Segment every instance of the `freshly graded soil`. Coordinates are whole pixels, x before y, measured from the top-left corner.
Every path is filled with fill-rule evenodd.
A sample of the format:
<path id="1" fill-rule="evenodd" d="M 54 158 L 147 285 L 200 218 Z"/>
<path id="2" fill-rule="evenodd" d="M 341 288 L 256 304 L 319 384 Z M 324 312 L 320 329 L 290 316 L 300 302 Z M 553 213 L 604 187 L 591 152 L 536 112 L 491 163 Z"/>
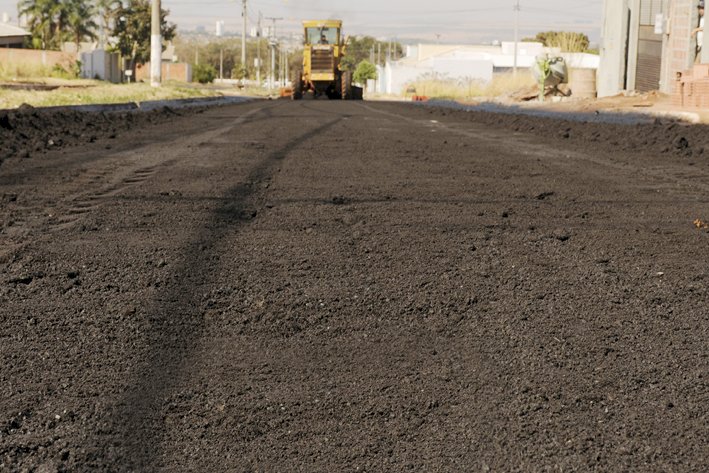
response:
<path id="1" fill-rule="evenodd" d="M 146 112 L 84 112 L 69 108 L 36 108 L 29 105 L 24 105 L 17 109 L 0 110 L 0 166 L 5 159 L 16 157 L 26 158 L 43 156 L 47 151 L 88 144 L 101 139 L 115 140 L 119 134 L 128 133 L 146 126 L 167 121 L 176 116 L 203 112 L 205 108 L 177 109 L 165 107 Z M 110 150 L 111 144 L 107 142 L 106 147 Z"/>
<path id="2" fill-rule="evenodd" d="M 626 127 L 388 103 L 259 101 L 233 106 L 127 115 L 86 115 L 49 116 L 31 109 L 0 117 L 0 214 L 0 471 L 204 471 L 283 472 L 287 471 L 698 472 L 709 471 L 709 255 L 709 165 L 707 128 L 661 122 Z"/>

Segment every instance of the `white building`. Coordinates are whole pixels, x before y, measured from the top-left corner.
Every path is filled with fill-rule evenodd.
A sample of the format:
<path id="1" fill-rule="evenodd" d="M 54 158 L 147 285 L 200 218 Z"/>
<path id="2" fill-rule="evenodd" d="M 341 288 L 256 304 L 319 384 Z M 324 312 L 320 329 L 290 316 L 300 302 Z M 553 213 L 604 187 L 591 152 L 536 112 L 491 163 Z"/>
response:
<path id="1" fill-rule="evenodd" d="M 30 33 L 21 28 L 3 21 L 4 22 L 0 22 L 0 47 L 5 48 L 21 48 L 26 40 L 30 35 Z M 9 19 L 5 13 L 4 19 Z"/>
<path id="2" fill-rule="evenodd" d="M 382 93 L 399 95 L 405 92 L 407 86 L 421 79 L 430 78 L 470 82 L 475 81 L 483 83 L 491 81 L 495 75 L 512 71 L 515 64 L 515 42 L 503 42 L 498 45 L 445 45 L 419 44 L 415 46 L 407 46 L 406 56 L 399 61 L 387 61 L 384 67 L 378 67 L 378 77 L 377 92 Z M 520 71 L 528 72 L 539 55 L 546 53 L 563 56 L 570 67 L 598 69 L 599 56 L 581 53 L 561 53 L 545 48 L 541 43 L 519 42 L 517 49 L 517 66 Z"/>

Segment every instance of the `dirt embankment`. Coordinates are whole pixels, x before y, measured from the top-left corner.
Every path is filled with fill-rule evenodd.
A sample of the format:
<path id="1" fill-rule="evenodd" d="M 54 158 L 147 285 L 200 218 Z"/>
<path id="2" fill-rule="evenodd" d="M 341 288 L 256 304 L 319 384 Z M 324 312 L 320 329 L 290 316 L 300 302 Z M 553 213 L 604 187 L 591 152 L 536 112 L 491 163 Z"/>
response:
<path id="1" fill-rule="evenodd" d="M 617 150 L 667 154 L 691 157 L 704 155 L 709 149 L 709 127 L 702 125 L 687 125 L 674 121 L 670 122 L 658 119 L 652 124 L 621 125 L 606 123 L 581 123 L 574 121 L 540 117 L 534 117 L 515 115 L 507 116 L 482 112 L 456 112 L 460 113 L 469 113 L 473 121 L 508 128 L 518 132 L 528 133 L 561 140 L 569 140 L 584 143 L 597 143 Z"/>
<path id="2" fill-rule="evenodd" d="M 516 132 L 532 134 L 554 140 L 581 144 L 591 144 L 596 147 L 613 151 L 624 151 L 654 154 L 666 154 L 671 156 L 698 157 L 709 152 L 709 127 L 705 125 L 686 124 L 672 119 L 655 119 L 653 123 L 624 124 L 601 122 L 602 118 L 593 122 L 537 116 L 525 114 L 495 113 L 484 111 L 451 109 L 444 106 L 426 105 L 417 107 L 420 115 L 448 116 L 458 120 L 479 123 L 512 130 Z"/>
<path id="3" fill-rule="evenodd" d="M 196 112 L 196 109 L 173 109 L 168 107 L 146 112 L 89 112 L 66 109 L 42 109 L 25 105 L 15 110 L 0 111 L 0 164 L 6 159 L 15 158 L 29 158 L 49 150 L 91 143 L 100 139 L 112 139 L 125 132 L 151 124 L 164 122 L 174 117 Z"/>

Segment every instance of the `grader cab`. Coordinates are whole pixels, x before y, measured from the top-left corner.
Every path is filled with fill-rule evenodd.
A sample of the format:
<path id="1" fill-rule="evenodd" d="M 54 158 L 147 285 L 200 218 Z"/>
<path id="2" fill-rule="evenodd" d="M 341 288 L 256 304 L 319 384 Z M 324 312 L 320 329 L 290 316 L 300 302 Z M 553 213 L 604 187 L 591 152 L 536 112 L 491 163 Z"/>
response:
<path id="1" fill-rule="evenodd" d="M 292 96 L 293 100 L 301 100 L 306 93 L 311 92 L 315 97 L 324 95 L 331 99 L 356 100 L 362 99 L 362 89 L 352 84 L 352 73 L 342 69 L 342 60 L 345 55 L 346 43 L 342 35 L 342 20 L 315 20 L 303 22 L 304 30 L 304 41 L 302 69 L 296 72 L 294 79 Z"/>

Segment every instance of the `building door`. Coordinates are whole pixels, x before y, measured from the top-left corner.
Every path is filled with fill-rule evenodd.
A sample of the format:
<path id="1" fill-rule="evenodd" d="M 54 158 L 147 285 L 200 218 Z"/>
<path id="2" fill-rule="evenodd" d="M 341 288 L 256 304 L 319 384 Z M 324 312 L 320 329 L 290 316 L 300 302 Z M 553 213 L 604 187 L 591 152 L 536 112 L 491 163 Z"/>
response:
<path id="1" fill-rule="evenodd" d="M 669 0 L 640 0 L 637 59 L 635 89 L 642 92 L 660 89 L 663 44 L 662 34 L 656 34 L 656 23 L 662 20 L 663 6 Z"/>

